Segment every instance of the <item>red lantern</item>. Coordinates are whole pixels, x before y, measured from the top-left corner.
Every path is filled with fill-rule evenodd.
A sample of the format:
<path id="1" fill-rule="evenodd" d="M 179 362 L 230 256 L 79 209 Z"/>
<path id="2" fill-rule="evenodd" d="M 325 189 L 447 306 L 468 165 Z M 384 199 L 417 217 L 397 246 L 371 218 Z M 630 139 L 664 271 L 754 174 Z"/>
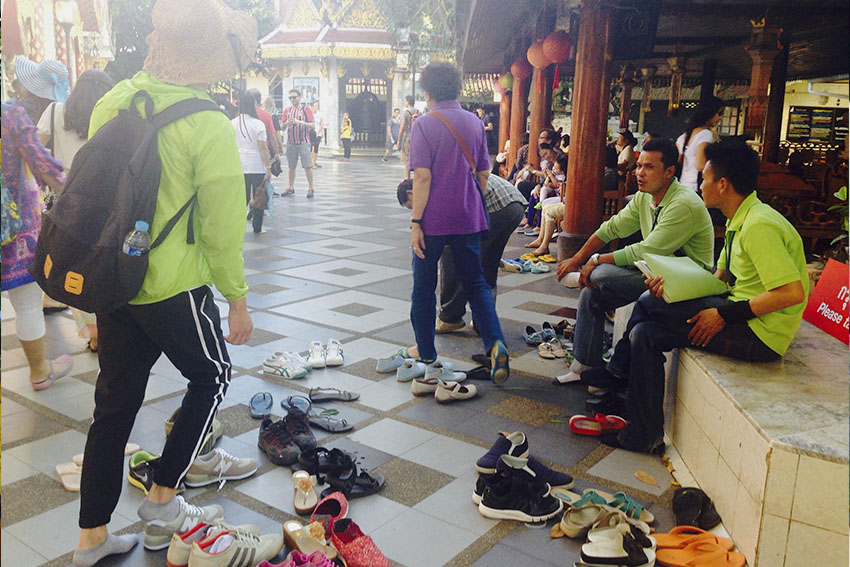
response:
<path id="1" fill-rule="evenodd" d="M 522 97 L 522 81 L 527 78 L 532 74 L 533 70 L 531 66 L 528 62 L 525 57 L 519 57 L 510 67 L 511 74 L 515 80 L 515 87 L 517 91 L 517 96 Z"/>
<path id="2" fill-rule="evenodd" d="M 548 35 L 543 42 L 543 52 L 550 60 L 556 64 L 553 82 L 553 90 L 556 89 L 559 83 L 559 63 L 569 60 L 572 46 L 566 31 L 562 30 L 556 30 Z"/>

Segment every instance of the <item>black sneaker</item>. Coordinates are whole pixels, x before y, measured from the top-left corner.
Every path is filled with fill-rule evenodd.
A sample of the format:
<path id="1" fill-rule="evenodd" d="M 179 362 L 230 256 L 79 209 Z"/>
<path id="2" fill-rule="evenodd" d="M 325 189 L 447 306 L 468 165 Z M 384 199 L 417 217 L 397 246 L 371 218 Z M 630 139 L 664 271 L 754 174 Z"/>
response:
<path id="1" fill-rule="evenodd" d="M 563 501 L 548 494 L 548 488 L 527 465 L 527 460 L 504 455 L 499 462 L 497 474 L 499 478 L 484 489 L 478 511 L 484 516 L 493 519 L 507 519 L 528 522 L 538 522 L 545 521 L 555 516 L 563 510 Z M 544 485 L 546 490 L 543 495 Z"/>
<path id="2" fill-rule="evenodd" d="M 287 432 L 296 445 L 303 451 L 315 448 L 317 444 L 317 440 L 311 429 L 309 420 L 305 412 L 298 408 L 293 406 L 288 410 L 288 414 L 283 420 L 286 425 Z"/>
<path id="3" fill-rule="evenodd" d="M 296 462 L 301 451 L 297 444 L 293 441 L 292 437 L 289 433 L 284 419 L 274 422 L 270 419 L 266 417 L 263 421 L 259 430 L 259 435 L 258 446 L 267 456 L 271 462 L 279 466 L 288 466 Z"/>

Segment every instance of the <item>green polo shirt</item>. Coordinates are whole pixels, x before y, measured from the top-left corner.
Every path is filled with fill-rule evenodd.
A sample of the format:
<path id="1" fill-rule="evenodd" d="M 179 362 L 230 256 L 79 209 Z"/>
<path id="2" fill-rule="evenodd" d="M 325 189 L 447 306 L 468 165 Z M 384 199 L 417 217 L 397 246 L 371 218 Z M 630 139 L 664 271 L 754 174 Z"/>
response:
<path id="1" fill-rule="evenodd" d="M 807 295 L 809 282 L 807 275 L 803 243 L 795 228 L 776 210 L 759 200 L 754 191 L 741 204 L 732 219 L 726 222 L 726 245 L 718 261 L 718 269 L 727 269 L 735 278 L 730 298 L 737 301 L 751 299 L 764 292 L 799 280 Z M 780 355 L 784 354 L 799 327 L 806 302 L 804 302 L 749 320 L 748 325 L 762 342 Z M 728 245 L 731 238 L 731 251 Z"/>
<path id="2" fill-rule="evenodd" d="M 714 256 L 714 234 L 710 216 L 701 198 L 692 190 L 674 179 L 659 205 L 655 206 L 652 195 L 639 191 L 623 210 L 601 225 L 596 234 L 605 244 L 616 238 L 624 238 L 640 230 L 643 238 L 639 243 L 632 244 L 614 252 L 614 260 L 617 266 L 631 266 L 646 253 L 670 256 L 680 249 L 702 267 L 712 271 Z"/>

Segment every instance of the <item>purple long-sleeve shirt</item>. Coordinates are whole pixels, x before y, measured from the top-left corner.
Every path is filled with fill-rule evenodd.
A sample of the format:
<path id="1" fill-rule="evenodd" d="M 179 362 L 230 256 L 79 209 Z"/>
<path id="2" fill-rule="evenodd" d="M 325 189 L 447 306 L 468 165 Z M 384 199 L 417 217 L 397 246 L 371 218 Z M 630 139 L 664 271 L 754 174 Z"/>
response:
<path id="1" fill-rule="evenodd" d="M 431 173 L 430 193 L 423 215 L 423 232 L 428 235 L 470 234 L 480 232 L 488 228 L 481 197 L 470 170 L 469 163 L 449 130 L 437 117 L 426 114 L 414 120 L 411 134 L 409 166 L 412 171 L 419 167 L 429 169 Z M 433 105 L 430 110 L 440 112 L 454 125 L 472 152 L 476 171 L 489 171 L 490 167 L 485 131 L 481 120 L 474 114 L 463 109 L 457 101 L 443 101 Z"/>

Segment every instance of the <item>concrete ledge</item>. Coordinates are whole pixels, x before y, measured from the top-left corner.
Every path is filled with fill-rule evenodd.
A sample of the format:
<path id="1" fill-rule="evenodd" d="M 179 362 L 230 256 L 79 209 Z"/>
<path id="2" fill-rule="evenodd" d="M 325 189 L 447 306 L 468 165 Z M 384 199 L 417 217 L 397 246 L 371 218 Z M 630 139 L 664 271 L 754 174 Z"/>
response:
<path id="1" fill-rule="evenodd" d="M 766 364 L 742 362 L 693 349 L 680 350 L 676 366 L 674 415 L 669 426 L 669 436 L 699 485 L 712 497 L 730 534 L 750 565 L 761 567 L 794 567 L 815 562 L 825 565 L 846 564 L 848 526 L 848 433 L 847 346 L 804 321 L 795 339 L 782 361 Z"/>

